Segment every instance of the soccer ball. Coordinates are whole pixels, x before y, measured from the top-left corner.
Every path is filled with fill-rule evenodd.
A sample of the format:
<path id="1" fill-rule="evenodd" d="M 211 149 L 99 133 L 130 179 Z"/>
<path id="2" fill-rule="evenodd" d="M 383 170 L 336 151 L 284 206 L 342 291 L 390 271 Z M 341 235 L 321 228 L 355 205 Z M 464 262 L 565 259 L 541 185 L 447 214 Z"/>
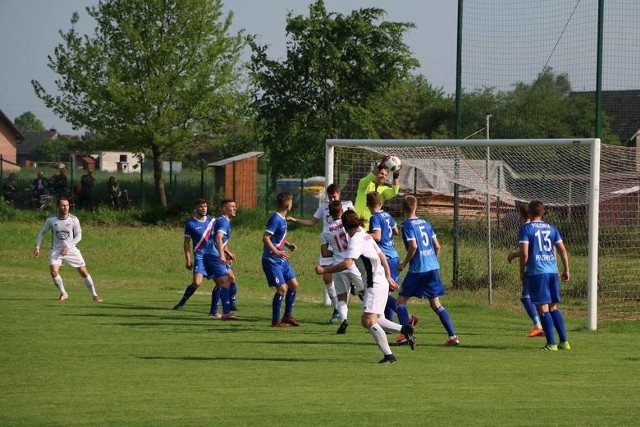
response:
<path id="1" fill-rule="evenodd" d="M 390 156 L 385 160 L 385 165 L 389 172 L 392 173 L 398 172 L 401 168 L 402 167 L 402 163 L 401 161 L 398 157 L 394 156 Z"/>

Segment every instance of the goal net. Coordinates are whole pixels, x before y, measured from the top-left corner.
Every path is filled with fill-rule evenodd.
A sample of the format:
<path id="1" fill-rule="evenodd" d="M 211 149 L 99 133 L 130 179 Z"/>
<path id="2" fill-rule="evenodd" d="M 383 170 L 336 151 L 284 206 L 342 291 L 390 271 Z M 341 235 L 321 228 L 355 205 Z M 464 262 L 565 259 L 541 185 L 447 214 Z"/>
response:
<path id="1" fill-rule="evenodd" d="M 506 306 L 519 304 L 520 283 L 517 264 L 509 264 L 506 259 L 508 253 L 517 249 L 518 207 L 534 199 L 543 201 L 547 208 L 546 219 L 560 230 L 570 255 L 571 281 L 562 284 L 563 310 L 586 316 L 588 329 L 596 330 L 599 311 L 601 318 L 639 318 L 640 286 L 637 279 L 640 273 L 640 198 L 638 153 L 632 148 L 602 145 L 598 139 L 486 140 L 328 140 L 326 144 L 326 184 L 333 182 L 339 185 L 344 199 L 355 200 L 358 181 L 368 173 L 384 154 L 394 154 L 404 162 L 400 177 L 400 195 L 386 203 L 385 208 L 398 218 L 402 215 L 401 203 L 403 194 L 415 194 L 419 202 L 418 213 L 433 222 L 444 247 L 441 265 L 443 280 L 453 288 L 484 294 L 487 290 L 489 303 Z"/>

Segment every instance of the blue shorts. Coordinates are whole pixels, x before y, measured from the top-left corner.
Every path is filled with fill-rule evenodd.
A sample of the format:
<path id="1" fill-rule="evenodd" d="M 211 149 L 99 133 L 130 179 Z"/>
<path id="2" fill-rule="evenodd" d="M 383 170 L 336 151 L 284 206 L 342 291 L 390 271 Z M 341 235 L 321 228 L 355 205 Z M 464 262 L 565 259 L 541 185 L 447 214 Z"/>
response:
<path id="1" fill-rule="evenodd" d="M 215 279 L 221 277 L 230 276 L 229 271 L 230 267 L 228 264 L 220 262 L 220 258 L 216 257 L 206 256 L 204 258 L 204 265 L 206 273 L 206 277 L 209 279 Z"/>
<path id="2" fill-rule="evenodd" d="M 400 263 L 399 258 L 387 258 L 388 264 L 389 264 L 390 272 L 391 277 L 399 284 L 400 276 L 400 272 L 398 268 L 399 264 Z"/>
<path id="3" fill-rule="evenodd" d="M 432 271 L 418 273 L 410 272 L 406 275 L 399 293 L 399 295 L 405 297 L 405 298 L 416 297 L 424 299 L 433 299 L 444 295 L 445 293 L 443 284 L 439 275 L 439 270 L 430 270 Z"/>
<path id="4" fill-rule="evenodd" d="M 201 255 L 195 255 L 193 261 L 193 266 L 192 270 L 193 274 L 198 274 L 202 275 L 206 277 L 206 271 L 204 263 L 203 256 Z"/>
<path id="5" fill-rule="evenodd" d="M 529 289 L 531 300 L 535 305 L 538 305 L 554 303 L 560 303 L 560 283 L 558 273 L 546 273 L 544 274 L 539 274 L 525 277 Z"/>
<path id="6" fill-rule="evenodd" d="M 275 262 L 268 259 L 262 259 L 262 265 L 269 287 L 275 286 L 278 287 L 286 284 L 287 282 L 296 278 L 296 273 L 288 260 L 284 259 L 280 262 Z"/>

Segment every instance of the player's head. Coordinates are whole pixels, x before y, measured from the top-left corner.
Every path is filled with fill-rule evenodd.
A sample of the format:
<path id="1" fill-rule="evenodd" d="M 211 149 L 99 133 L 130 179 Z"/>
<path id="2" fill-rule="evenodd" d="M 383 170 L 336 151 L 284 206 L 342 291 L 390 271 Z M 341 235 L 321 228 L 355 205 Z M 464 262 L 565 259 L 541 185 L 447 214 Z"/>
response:
<path id="1" fill-rule="evenodd" d="M 383 184 L 387 182 L 388 175 L 389 171 L 385 168 L 380 168 L 382 169 L 378 169 L 378 171 L 376 175 L 376 183 L 379 185 Z"/>
<path id="2" fill-rule="evenodd" d="M 232 218 L 236 216 L 237 210 L 236 202 L 230 199 L 225 199 L 221 201 L 221 208 L 222 214 L 230 218 Z"/>
<path id="3" fill-rule="evenodd" d="M 545 212 L 545 208 L 544 203 L 538 200 L 533 200 L 529 203 L 528 208 L 528 216 L 530 219 L 537 218 L 543 218 Z"/>
<path id="4" fill-rule="evenodd" d="M 337 184 L 333 183 L 327 187 L 326 192 L 329 201 L 340 200 L 340 190 Z"/>
<path id="5" fill-rule="evenodd" d="M 194 212 L 200 216 L 200 217 L 204 217 L 207 213 L 208 207 L 207 201 L 204 199 L 200 198 L 195 200 L 194 205 Z"/>
<path id="6" fill-rule="evenodd" d="M 39 179 L 40 178 L 43 178 L 44 176 L 44 172 L 40 171 L 39 171 L 37 175 Z"/>
<path id="7" fill-rule="evenodd" d="M 364 226 L 364 220 L 358 216 L 356 212 L 352 210 L 348 210 L 342 214 L 342 222 L 345 229 L 348 233 L 352 234 L 360 228 Z"/>
<path id="8" fill-rule="evenodd" d="M 329 204 L 328 206 L 329 210 L 329 214 L 330 214 L 332 218 L 337 219 L 341 218 L 343 212 L 342 203 L 340 200 L 332 200 Z"/>
<path id="9" fill-rule="evenodd" d="M 290 210 L 292 207 L 292 203 L 293 197 L 291 193 L 285 192 L 281 192 L 283 193 L 278 193 L 276 197 L 276 205 L 278 210 L 281 211 L 286 210 Z"/>
<path id="10" fill-rule="evenodd" d="M 366 204 L 367 208 L 372 211 L 379 210 L 382 205 L 382 199 L 379 193 L 375 191 L 366 194 Z"/>
<path id="11" fill-rule="evenodd" d="M 59 216 L 65 216 L 69 213 L 70 209 L 70 200 L 67 196 L 62 196 L 58 199 L 57 203 Z"/>
<path id="12" fill-rule="evenodd" d="M 415 213 L 417 209 L 417 199 L 415 196 L 411 195 L 406 195 L 403 200 L 403 210 L 406 215 L 410 215 Z"/>

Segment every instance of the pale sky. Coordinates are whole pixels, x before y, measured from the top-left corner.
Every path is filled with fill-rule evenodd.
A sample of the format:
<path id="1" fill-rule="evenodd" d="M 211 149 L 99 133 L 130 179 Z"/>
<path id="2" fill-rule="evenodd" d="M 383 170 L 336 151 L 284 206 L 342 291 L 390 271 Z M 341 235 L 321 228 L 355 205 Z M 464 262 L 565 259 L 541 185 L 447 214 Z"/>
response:
<path id="1" fill-rule="evenodd" d="M 73 130 L 70 124 L 54 115 L 36 96 L 30 83 L 31 79 L 38 80 L 48 91 L 54 91 L 56 75 L 47 66 L 47 57 L 61 41 L 58 30 L 69 30 L 71 14 L 76 11 L 82 15 L 77 30 L 89 33 L 93 32 L 93 21 L 84 13 L 85 7 L 97 4 L 97 0 L 0 0 L 0 51 L 3 59 L 0 65 L 0 108 L 12 121 L 27 110 L 33 112 L 47 128 L 54 128 L 64 134 L 77 134 L 82 132 Z M 457 1 L 451 0 L 324 0 L 328 11 L 349 14 L 352 10 L 369 7 L 376 7 L 386 10 L 388 21 L 413 22 L 417 27 L 407 33 L 405 40 L 422 66 L 415 72 L 424 75 L 431 84 L 453 94 L 455 90 L 456 28 L 457 20 Z M 308 15 L 309 0 L 223 0 L 226 11 L 234 11 L 233 32 L 243 29 L 248 33 L 258 34 L 260 43 L 270 45 L 270 57 L 282 58 L 285 52 L 285 21 L 287 12 L 292 11 L 297 15 Z"/>

